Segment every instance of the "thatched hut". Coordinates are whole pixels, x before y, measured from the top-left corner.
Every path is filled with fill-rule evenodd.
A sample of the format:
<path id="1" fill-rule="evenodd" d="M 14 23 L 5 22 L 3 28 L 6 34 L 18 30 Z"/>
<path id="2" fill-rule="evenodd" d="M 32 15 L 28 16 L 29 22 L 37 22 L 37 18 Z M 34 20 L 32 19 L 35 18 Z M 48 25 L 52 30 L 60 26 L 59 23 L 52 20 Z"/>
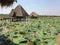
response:
<path id="1" fill-rule="evenodd" d="M 18 5 L 14 10 L 13 8 L 9 15 L 13 17 L 12 21 L 13 20 L 18 20 L 16 21 L 20 20 L 18 21 L 25 20 L 26 20 L 26 17 L 29 16 L 27 12 L 23 9 L 21 5 Z"/>
<path id="2" fill-rule="evenodd" d="M 39 17 L 39 14 L 38 14 L 34 12 L 33 11 L 30 15 L 31 18 L 35 18 Z"/>

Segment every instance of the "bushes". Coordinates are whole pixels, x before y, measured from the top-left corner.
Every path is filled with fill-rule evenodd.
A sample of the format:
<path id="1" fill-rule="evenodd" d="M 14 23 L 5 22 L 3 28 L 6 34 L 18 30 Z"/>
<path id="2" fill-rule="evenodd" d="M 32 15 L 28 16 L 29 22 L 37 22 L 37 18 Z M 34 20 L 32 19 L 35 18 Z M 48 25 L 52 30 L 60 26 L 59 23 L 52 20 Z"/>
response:
<path id="1" fill-rule="evenodd" d="M 2 23 L 3 24 L 2 27 L 8 28 L 9 31 L 7 33 L 4 33 L 5 36 L 8 37 L 11 36 L 12 37 L 12 40 L 11 41 L 19 45 L 29 45 L 31 42 L 33 44 L 35 43 L 36 45 L 56 45 L 56 43 L 55 43 L 55 36 L 57 34 L 57 32 L 59 32 L 59 30 L 60 28 L 59 28 L 59 24 L 57 22 L 55 22 L 55 20 L 48 18 L 50 21 L 53 21 L 53 22 L 48 22 L 48 21 L 46 21 L 48 19 L 42 20 L 42 19 L 40 19 L 38 20 L 38 19 L 34 19 L 25 23 L 26 22 L 22 23 L 22 22 L 5 22 L 5 23 L 4 22 Z M 49 26 L 49 25 L 52 25 L 52 26 Z M 55 23 L 53 23 L 54 21 Z M 13 43 L 12 45 L 14 45 Z M 28 43 L 29 42 L 29 44 Z M 57 21 L 57 20 L 56 20 Z"/>

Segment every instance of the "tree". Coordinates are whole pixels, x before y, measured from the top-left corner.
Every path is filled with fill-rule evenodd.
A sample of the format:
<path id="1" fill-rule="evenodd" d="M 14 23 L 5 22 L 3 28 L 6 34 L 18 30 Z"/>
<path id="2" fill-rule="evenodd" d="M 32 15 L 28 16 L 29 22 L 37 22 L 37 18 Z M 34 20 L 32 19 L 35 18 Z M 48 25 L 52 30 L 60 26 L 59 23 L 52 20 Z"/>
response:
<path id="1" fill-rule="evenodd" d="M 5 6 L 10 6 L 15 2 L 17 2 L 17 0 L 0 0 L 0 4 L 2 7 Z"/>

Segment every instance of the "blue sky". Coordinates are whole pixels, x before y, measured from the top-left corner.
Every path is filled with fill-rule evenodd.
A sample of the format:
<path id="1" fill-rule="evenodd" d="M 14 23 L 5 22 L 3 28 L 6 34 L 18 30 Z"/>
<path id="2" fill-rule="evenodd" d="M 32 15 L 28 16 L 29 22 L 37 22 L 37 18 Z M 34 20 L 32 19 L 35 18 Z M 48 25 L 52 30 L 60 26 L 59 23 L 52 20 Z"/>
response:
<path id="1" fill-rule="evenodd" d="M 16 6 L 20 4 L 20 6 L 21 4 L 23 8 L 30 14 L 31 12 L 35 12 L 42 15 L 60 15 L 60 0 L 18 0 L 18 2 L 13 4 L 11 7 L 5 8 L 7 7 L 1 8 L 0 6 L 0 14 L 5 14 L 10 13 L 11 9 L 15 8 Z"/>

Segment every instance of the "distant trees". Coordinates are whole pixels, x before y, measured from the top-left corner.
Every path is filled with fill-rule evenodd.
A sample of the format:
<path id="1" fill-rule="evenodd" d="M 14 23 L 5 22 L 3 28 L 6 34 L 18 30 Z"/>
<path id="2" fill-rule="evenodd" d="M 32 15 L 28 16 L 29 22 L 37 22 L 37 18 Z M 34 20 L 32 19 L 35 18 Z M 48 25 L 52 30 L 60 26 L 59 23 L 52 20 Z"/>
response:
<path id="1" fill-rule="evenodd" d="M 17 0 L 0 0 L 0 4 L 2 7 L 5 6 L 10 6 L 15 2 L 17 2 Z"/>

